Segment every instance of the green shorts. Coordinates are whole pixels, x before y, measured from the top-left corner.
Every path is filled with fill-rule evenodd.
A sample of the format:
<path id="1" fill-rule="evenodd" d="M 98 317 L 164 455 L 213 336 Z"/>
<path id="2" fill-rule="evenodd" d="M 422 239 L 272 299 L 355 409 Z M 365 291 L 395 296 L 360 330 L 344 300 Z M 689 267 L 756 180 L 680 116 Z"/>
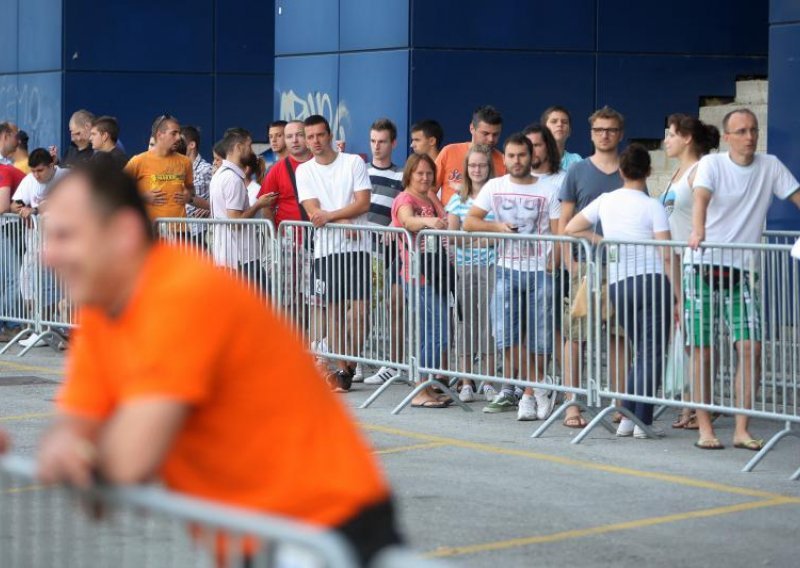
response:
<path id="1" fill-rule="evenodd" d="M 686 265 L 684 269 L 683 287 L 684 291 L 684 320 L 687 333 L 687 344 L 698 347 L 714 347 L 716 338 L 721 337 L 721 325 L 724 324 L 732 341 L 761 340 L 760 302 L 759 293 L 760 288 L 758 274 L 747 271 L 739 271 L 737 279 L 709 275 L 710 266 Z"/>

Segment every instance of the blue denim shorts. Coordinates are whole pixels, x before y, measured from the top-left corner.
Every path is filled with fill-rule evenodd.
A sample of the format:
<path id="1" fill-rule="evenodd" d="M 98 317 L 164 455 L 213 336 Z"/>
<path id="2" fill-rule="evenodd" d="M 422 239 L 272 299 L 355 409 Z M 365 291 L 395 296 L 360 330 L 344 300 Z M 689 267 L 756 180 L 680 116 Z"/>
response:
<path id="1" fill-rule="evenodd" d="M 553 349 L 553 331 L 556 324 L 553 311 L 554 293 L 554 277 L 544 271 L 519 271 L 497 267 L 492 309 L 494 333 L 497 349 L 505 349 L 521 344 L 523 335 L 525 335 L 528 352 L 543 355 L 550 354 Z"/>

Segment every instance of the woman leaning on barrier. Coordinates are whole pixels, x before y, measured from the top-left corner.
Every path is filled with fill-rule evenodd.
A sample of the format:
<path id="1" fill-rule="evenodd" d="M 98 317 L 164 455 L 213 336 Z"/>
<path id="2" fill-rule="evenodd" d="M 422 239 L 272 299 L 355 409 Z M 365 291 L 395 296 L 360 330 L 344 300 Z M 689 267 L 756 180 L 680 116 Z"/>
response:
<path id="1" fill-rule="evenodd" d="M 693 199 L 692 188 L 696 171 L 700 158 L 719 147 L 720 137 L 719 131 L 715 126 L 706 124 L 698 119 L 684 114 L 673 114 L 668 119 L 668 128 L 665 134 L 664 147 L 667 157 L 678 160 L 679 164 L 660 199 L 668 214 L 670 230 L 673 239 L 684 242 L 688 241 L 692 228 L 692 209 Z M 686 408 L 672 424 L 672 428 L 699 429 L 693 412 Z M 687 377 L 683 377 L 683 384 L 673 384 L 672 392 L 673 396 L 678 396 L 691 384 Z M 682 249 L 675 248 L 673 252 L 673 262 L 680 266 Z M 675 378 L 683 373 L 684 369 L 677 365 L 673 365 Z"/>
<path id="2" fill-rule="evenodd" d="M 455 285 L 457 303 L 462 307 L 462 317 L 456 321 L 456 342 L 460 371 L 492 376 L 496 372 L 492 341 L 489 332 L 490 301 L 492 297 L 495 278 L 495 252 L 484 239 L 477 240 L 458 236 L 455 243 L 456 280 Z M 461 190 L 452 196 L 445 208 L 449 231 L 462 230 L 463 222 L 474 201 L 487 181 L 495 177 L 491 153 L 492 149 L 484 145 L 474 145 L 467 152 L 464 162 L 464 180 Z M 475 400 L 472 380 L 462 380 L 460 391 L 460 401 L 471 402 Z M 483 387 L 483 394 L 488 402 L 498 394 L 492 384 L 486 383 Z M 490 211 L 485 220 L 494 221 L 494 216 Z M 474 364 L 478 357 L 478 365 Z"/>
<path id="3" fill-rule="evenodd" d="M 661 384 L 672 324 L 671 312 L 679 318 L 680 279 L 678 273 L 679 268 L 669 250 L 663 251 L 651 244 L 634 244 L 641 241 L 670 240 L 671 236 L 667 215 L 660 203 L 647 195 L 646 180 L 651 171 L 649 152 L 640 144 L 632 144 L 620 156 L 620 170 L 624 184 L 622 188 L 598 197 L 570 221 L 566 228 L 568 234 L 589 239 L 596 244 L 604 239 L 593 230 L 596 224 L 601 223 L 604 237 L 610 241 L 623 241 L 631 244 L 610 244 L 604 249 L 607 253 L 608 297 L 613 305 L 618 324 L 622 326 L 634 357 L 627 374 L 627 394 L 643 397 L 654 397 Z M 624 407 L 648 427 L 653 423 L 653 404 L 624 400 Z M 647 433 L 626 416 L 621 422 L 617 431 L 617 436 L 647 438 Z M 653 431 L 657 434 L 664 434 L 658 430 Z"/>
<path id="4" fill-rule="evenodd" d="M 441 362 L 442 351 L 447 347 L 447 292 L 444 288 L 441 277 L 437 277 L 434 272 L 420 275 L 418 292 L 413 289 L 409 250 L 401 238 L 399 242 L 402 262 L 402 277 L 405 288 L 405 297 L 412 302 L 416 300 L 420 316 L 419 330 L 420 354 L 419 366 L 436 369 Z M 405 190 L 394 199 L 391 212 L 392 226 L 404 228 L 414 236 L 422 230 L 431 229 L 446 229 L 445 212 L 440 203 L 430 198 L 429 193 L 434 187 L 436 176 L 436 165 L 428 155 L 411 154 L 406 163 L 402 182 Z M 450 402 L 448 397 L 441 397 L 429 386 L 420 392 L 412 401 L 412 406 L 428 408 L 445 408 Z M 446 255 L 446 251 L 440 250 L 440 238 L 429 236 L 419 246 L 421 254 L 432 256 Z M 445 257 L 444 262 L 431 264 L 447 267 L 449 263 Z"/>

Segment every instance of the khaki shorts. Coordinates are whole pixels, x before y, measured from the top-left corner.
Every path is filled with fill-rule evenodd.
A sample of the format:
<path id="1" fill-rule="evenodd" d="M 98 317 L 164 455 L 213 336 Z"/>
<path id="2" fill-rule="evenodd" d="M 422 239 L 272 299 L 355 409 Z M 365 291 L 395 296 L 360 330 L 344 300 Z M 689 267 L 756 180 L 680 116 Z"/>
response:
<path id="1" fill-rule="evenodd" d="M 563 301 L 563 323 L 561 331 L 563 338 L 578 342 L 586 342 L 590 331 L 586 317 L 575 317 L 571 316 L 572 302 L 576 296 L 588 269 L 586 263 L 575 262 L 570 276 L 569 291 L 569 297 Z M 600 294 L 601 313 L 608 314 L 609 308 L 607 276 L 603 273 Z M 620 338 L 625 337 L 623 328 L 618 325 L 616 316 L 612 314 L 610 318 L 606 315 L 604 325 L 611 326 L 610 332 Z"/>

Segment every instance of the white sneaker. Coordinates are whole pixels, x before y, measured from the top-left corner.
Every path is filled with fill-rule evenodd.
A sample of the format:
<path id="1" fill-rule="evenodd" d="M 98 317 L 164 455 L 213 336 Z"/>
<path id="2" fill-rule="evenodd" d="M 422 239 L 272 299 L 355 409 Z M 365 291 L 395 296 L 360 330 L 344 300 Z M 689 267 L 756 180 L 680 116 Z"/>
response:
<path id="1" fill-rule="evenodd" d="M 634 438 L 639 439 L 646 439 L 650 438 L 645 431 L 636 425 L 633 431 Z M 655 437 L 660 438 L 665 436 L 665 432 L 662 428 L 658 427 L 654 424 L 652 424 L 649 426 Z"/>
<path id="2" fill-rule="evenodd" d="M 491 385 L 485 385 L 483 388 L 483 393 L 486 401 L 491 402 L 497 396 L 497 392 L 495 388 Z"/>
<path id="3" fill-rule="evenodd" d="M 380 385 L 400 374 L 398 370 L 387 366 L 382 366 L 376 373 L 364 379 L 364 384 L 371 385 Z"/>
<path id="4" fill-rule="evenodd" d="M 533 396 L 529 395 L 523 395 L 518 404 L 518 412 L 517 421 L 533 421 L 537 420 L 536 403 Z"/>
<path id="5" fill-rule="evenodd" d="M 40 346 L 46 345 L 42 339 L 41 340 L 41 335 L 34 333 L 29 337 L 23 340 L 19 341 L 19 345 L 23 347 Z"/>
<path id="6" fill-rule="evenodd" d="M 635 428 L 634 422 L 628 418 L 623 417 L 620 422 L 618 428 L 616 432 L 616 436 L 621 437 L 628 437 L 632 436 Z"/>
<path id="7" fill-rule="evenodd" d="M 537 408 L 537 418 L 540 420 L 546 420 L 552 412 L 555 402 L 555 394 L 554 392 L 541 389 L 534 389 L 534 396 Z"/>
<path id="8" fill-rule="evenodd" d="M 469 384 L 462 386 L 461 390 L 459 393 L 459 400 L 465 403 L 474 402 L 475 400 L 474 392 L 472 386 Z"/>
<path id="9" fill-rule="evenodd" d="M 357 363 L 354 372 L 352 379 L 352 383 L 360 383 L 364 382 L 364 378 L 363 369 L 361 363 Z"/>

